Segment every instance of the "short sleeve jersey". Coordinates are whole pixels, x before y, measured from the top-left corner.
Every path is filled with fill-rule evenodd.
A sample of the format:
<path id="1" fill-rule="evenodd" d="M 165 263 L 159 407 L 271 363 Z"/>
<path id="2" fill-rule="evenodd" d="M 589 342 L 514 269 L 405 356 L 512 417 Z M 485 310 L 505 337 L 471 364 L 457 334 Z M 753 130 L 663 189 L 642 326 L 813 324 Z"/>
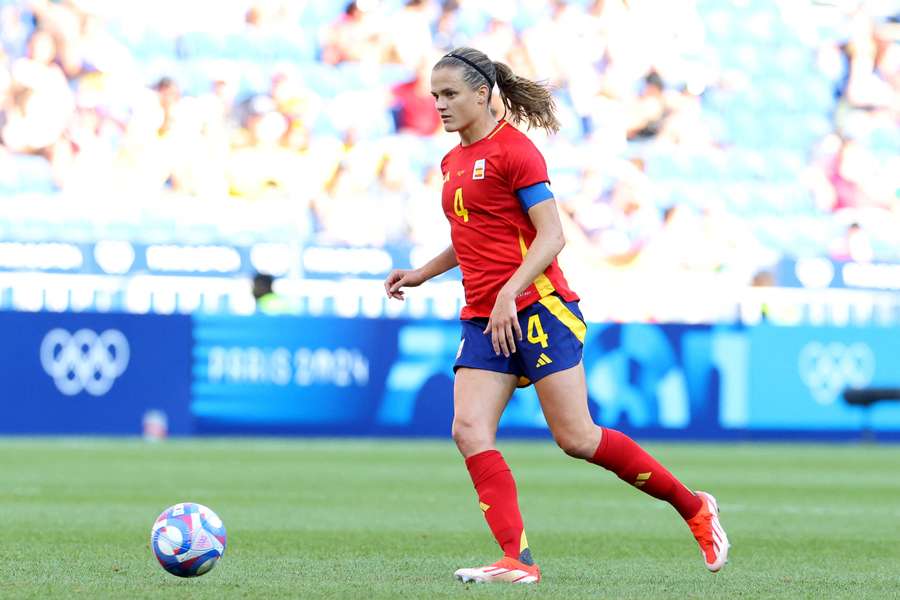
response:
<path id="1" fill-rule="evenodd" d="M 489 317 L 498 293 L 522 263 L 528 249 L 536 236 L 536 230 L 517 195 L 517 191 L 541 183 L 550 184 L 544 158 L 528 137 L 502 119 L 489 135 L 468 146 L 457 145 L 442 159 L 441 170 L 443 175 L 442 206 L 451 227 L 451 239 L 462 273 L 466 304 L 461 313 L 461 318 Z M 515 299 L 518 311 L 555 292 L 566 301 L 579 300 L 569 286 L 555 258 L 552 263 Z"/>

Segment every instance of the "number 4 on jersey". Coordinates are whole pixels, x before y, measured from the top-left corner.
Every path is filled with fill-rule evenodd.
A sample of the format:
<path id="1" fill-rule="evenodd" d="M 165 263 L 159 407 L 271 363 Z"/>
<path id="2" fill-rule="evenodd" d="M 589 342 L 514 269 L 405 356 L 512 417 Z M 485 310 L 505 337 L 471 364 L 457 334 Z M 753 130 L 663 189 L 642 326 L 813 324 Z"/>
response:
<path id="1" fill-rule="evenodd" d="M 462 187 L 460 187 L 455 190 L 454 199 L 454 211 L 457 216 L 462 217 L 464 222 L 468 222 L 469 218 L 468 210 L 464 208 L 463 201 L 463 196 Z"/>

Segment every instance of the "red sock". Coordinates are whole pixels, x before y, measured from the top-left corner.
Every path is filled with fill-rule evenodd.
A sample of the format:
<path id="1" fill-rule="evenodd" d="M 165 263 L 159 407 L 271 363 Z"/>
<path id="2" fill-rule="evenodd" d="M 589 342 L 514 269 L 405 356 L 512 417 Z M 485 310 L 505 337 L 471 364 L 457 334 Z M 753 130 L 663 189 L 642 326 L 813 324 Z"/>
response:
<path id="1" fill-rule="evenodd" d="M 696 496 L 656 460 L 629 437 L 621 432 L 603 427 L 602 432 L 602 439 L 590 462 L 611 471 L 624 481 L 637 487 L 642 491 L 656 498 L 666 501 L 672 505 L 685 520 L 696 515 L 702 505 L 701 499 Z"/>
<path id="2" fill-rule="evenodd" d="M 510 470 L 500 452 L 496 450 L 488 450 L 468 457 L 465 462 L 478 496 L 481 509 L 493 535 L 506 556 L 532 564 L 517 499 L 516 485 Z"/>

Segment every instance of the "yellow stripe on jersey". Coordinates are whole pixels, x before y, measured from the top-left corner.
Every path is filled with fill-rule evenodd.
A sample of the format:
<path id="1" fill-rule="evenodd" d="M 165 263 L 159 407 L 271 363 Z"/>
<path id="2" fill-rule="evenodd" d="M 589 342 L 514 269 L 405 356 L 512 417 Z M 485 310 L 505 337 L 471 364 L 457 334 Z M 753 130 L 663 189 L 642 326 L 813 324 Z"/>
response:
<path id="1" fill-rule="evenodd" d="M 558 296 L 552 295 L 540 299 L 539 302 L 543 305 L 558 319 L 571 330 L 580 342 L 584 342 L 586 331 L 586 326 L 562 301 Z"/>
<path id="2" fill-rule="evenodd" d="M 502 128 L 506 126 L 507 122 L 503 121 L 492 133 L 487 136 L 487 139 L 490 139 L 496 135 Z"/>
<path id="3" fill-rule="evenodd" d="M 555 288 L 547 276 L 542 272 L 533 282 L 541 298 L 548 296 L 554 292 Z M 519 231 L 519 239 L 521 252 L 523 259 L 527 254 L 528 248 L 522 235 Z"/>

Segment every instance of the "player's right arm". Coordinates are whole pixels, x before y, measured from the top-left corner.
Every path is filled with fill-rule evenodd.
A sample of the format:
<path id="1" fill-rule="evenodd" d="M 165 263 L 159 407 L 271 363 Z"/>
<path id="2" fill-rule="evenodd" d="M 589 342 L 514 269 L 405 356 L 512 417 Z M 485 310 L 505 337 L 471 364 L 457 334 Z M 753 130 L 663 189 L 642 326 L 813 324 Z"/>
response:
<path id="1" fill-rule="evenodd" d="M 391 271 L 384 282 L 385 290 L 388 297 L 404 300 L 404 293 L 401 288 L 406 287 L 415 287 L 457 266 L 458 260 L 454 249 L 451 245 L 420 268 L 410 270 L 396 269 Z"/>

